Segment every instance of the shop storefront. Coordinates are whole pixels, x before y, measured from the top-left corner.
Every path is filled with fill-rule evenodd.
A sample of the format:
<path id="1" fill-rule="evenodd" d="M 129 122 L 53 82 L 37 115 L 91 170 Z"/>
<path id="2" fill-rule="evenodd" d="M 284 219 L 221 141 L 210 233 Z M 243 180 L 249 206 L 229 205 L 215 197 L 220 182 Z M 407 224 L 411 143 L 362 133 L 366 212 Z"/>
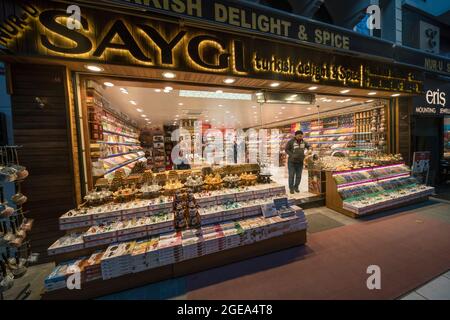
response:
<path id="1" fill-rule="evenodd" d="M 260 32 L 248 33 L 201 24 L 198 20 L 181 20 L 161 13 L 138 12 L 129 7 L 100 9 L 95 6 L 81 6 L 80 24 L 70 20 L 64 3 L 37 1 L 24 5 L 11 1 L 1 27 L 2 58 L 8 65 L 13 110 L 14 142 L 21 146 L 20 163 L 30 169 L 30 176 L 21 189 L 29 198 L 27 208 L 35 222 L 32 246 L 59 265 L 46 281 L 47 297 L 90 297 L 188 273 L 306 242 L 306 219 L 298 204 L 313 196 L 323 196 L 328 207 L 354 218 L 427 198 L 434 189 L 416 183 L 409 170 L 411 155 L 410 127 L 403 114 L 408 114 L 412 98 L 425 95 L 423 69 L 402 65 L 380 54 L 379 59 L 346 54 L 345 50 L 363 50 L 359 43 L 339 30 L 316 29 L 315 36 L 323 40 L 312 45 L 264 37 Z M 289 193 L 286 144 L 297 130 L 302 130 L 310 147 L 298 192 Z M 81 271 L 84 289 L 76 292 L 66 290 L 67 267 L 75 265 Z M 268 19 L 267 29 L 291 38 L 292 29 L 288 21 Z M 186 6 L 186 11 L 195 16 L 200 8 Z"/>

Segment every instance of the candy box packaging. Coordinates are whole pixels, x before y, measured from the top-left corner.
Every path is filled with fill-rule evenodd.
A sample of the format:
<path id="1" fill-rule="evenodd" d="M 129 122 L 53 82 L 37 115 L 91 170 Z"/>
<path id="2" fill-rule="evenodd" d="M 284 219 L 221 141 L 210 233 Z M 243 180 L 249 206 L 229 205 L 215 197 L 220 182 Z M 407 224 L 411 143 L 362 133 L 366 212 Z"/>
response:
<path id="1" fill-rule="evenodd" d="M 82 233 L 75 233 L 68 235 L 64 236 L 59 239 L 48 248 L 48 254 L 50 255 L 54 255 L 83 249 L 84 248 L 83 235 Z"/>

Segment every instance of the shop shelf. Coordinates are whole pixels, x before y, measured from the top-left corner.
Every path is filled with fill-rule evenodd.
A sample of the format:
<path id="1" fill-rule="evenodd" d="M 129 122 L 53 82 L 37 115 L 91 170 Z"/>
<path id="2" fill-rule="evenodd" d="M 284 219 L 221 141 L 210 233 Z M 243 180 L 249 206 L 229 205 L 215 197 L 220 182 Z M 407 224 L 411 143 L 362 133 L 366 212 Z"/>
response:
<path id="1" fill-rule="evenodd" d="M 121 133 L 111 131 L 107 130 L 103 130 L 103 133 L 111 134 L 119 136 L 121 136 L 129 138 L 138 140 L 138 137 L 137 136 L 133 136 Z"/>
<path id="2" fill-rule="evenodd" d="M 108 174 L 129 164 L 130 164 L 140 159 L 145 158 L 144 156 L 139 156 L 135 158 L 124 162 L 117 166 L 108 170 L 105 174 Z"/>

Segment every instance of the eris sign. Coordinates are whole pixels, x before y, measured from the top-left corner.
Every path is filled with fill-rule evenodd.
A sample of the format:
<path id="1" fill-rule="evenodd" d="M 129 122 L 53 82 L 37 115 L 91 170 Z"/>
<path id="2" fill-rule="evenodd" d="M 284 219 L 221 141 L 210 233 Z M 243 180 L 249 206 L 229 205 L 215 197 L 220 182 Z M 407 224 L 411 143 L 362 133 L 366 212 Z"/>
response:
<path id="1" fill-rule="evenodd" d="M 447 92 L 440 88 L 433 88 L 435 89 L 430 89 L 426 91 L 424 96 L 418 99 L 419 102 L 415 104 L 414 109 L 414 114 L 430 115 L 439 116 L 450 115 L 450 109 L 447 104 Z"/>

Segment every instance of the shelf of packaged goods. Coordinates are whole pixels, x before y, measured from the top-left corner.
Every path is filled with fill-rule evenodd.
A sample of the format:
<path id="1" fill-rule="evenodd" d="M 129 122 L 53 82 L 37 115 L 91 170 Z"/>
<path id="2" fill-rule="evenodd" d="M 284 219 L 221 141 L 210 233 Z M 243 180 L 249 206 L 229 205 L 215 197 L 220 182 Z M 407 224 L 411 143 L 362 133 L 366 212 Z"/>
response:
<path id="1" fill-rule="evenodd" d="M 338 144 L 347 143 L 351 142 L 349 140 L 345 141 L 316 141 L 308 141 L 308 140 L 306 141 L 310 144 Z"/>
<path id="2" fill-rule="evenodd" d="M 397 173 L 375 178 L 365 179 L 363 180 L 339 184 L 337 186 L 338 189 L 344 188 L 352 186 L 356 186 L 363 185 L 369 183 L 382 181 L 397 178 L 410 176 L 410 172 L 404 172 L 402 173 Z"/>
<path id="3" fill-rule="evenodd" d="M 133 159 L 129 160 L 128 160 L 113 168 L 112 168 L 105 172 L 105 175 L 110 173 L 127 165 L 139 160 L 139 159 L 146 158 L 143 156 L 139 156 Z"/>
<path id="4" fill-rule="evenodd" d="M 343 207 L 344 209 L 354 213 L 359 216 L 374 213 L 383 210 L 391 209 L 395 206 L 403 206 L 407 204 L 412 202 L 416 202 L 425 200 L 434 193 L 434 187 L 429 187 L 424 190 L 421 190 L 416 192 L 408 193 L 400 197 L 397 197 L 393 199 L 388 199 L 381 201 L 362 207 L 358 207 L 351 205 L 351 202 L 345 201 L 343 203 Z"/>
<path id="5" fill-rule="evenodd" d="M 306 139 L 309 138 L 318 138 L 331 137 L 348 136 L 358 135 L 371 134 L 371 132 L 355 132 L 353 133 L 338 133 L 334 134 L 316 135 L 311 135 L 303 137 Z"/>
<path id="6" fill-rule="evenodd" d="M 120 142 L 116 142 L 100 141 L 95 142 L 97 143 L 104 144 L 117 145 L 121 145 L 136 146 L 140 146 L 140 143 L 134 143 Z"/>
<path id="7" fill-rule="evenodd" d="M 142 149 L 138 149 L 136 150 L 132 150 L 127 152 L 115 154 L 112 154 L 105 157 L 101 157 L 99 158 L 100 160 L 112 158 L 126 155 L 140 152 L 144 152 L 143 151 Z"/>
<path id="8" fill-rule="evenodd" d="M 134 136 L 126 134 L 115 132 L 107 130 L 103 130 L 103 133 L 115 135 L 124 137 L 133 139 L 138 140 L 138 137 L 136 136 Z"/>
<path id="9" fill-rule="evenodd" d="M 383 165 L 376 166 L 363 168 L 355 169 L 354 170 L 340 171 L 333 172 L 333 175 L 348 174 L 354 173 L 355 172 L 359 172 L 371 170 L 382 169 L 392 167 L 400 166 L 406 164 L 403 162 L 397 162 L 399 163 L 394 163 Z"/>

